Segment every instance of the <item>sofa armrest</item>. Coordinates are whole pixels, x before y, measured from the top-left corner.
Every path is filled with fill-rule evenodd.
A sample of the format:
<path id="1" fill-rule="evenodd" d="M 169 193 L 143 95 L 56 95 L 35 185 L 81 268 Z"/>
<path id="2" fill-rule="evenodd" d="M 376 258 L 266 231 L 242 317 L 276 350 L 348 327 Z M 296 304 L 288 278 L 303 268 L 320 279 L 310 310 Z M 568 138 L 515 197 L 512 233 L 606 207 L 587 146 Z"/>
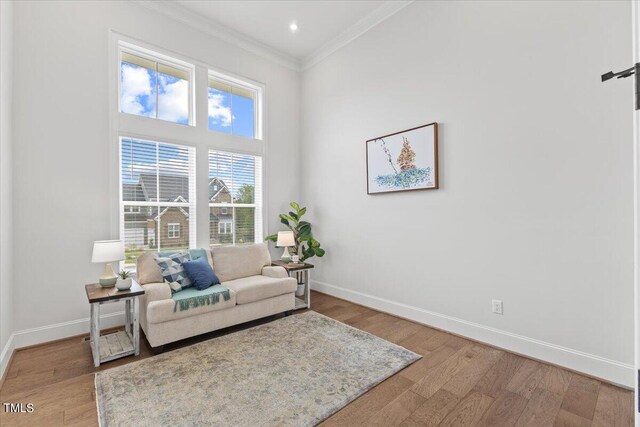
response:
<path id="1" fill-rule="evenodd" d="M 285 268 L 280 266 L 265 266 L 262 270 L 262 275 L 269 277 L 276 278 L 285 278 L 289 277 Z"/>
<path id="2" fill-rule="evenodd" d="M 146 298 L 147 304 L 153 301 L 155 301 L 171 299 L 171 290 L 170 286 L 166 283 L 150 283 L 142 285 L 146 292 L 145 296 Z"/>

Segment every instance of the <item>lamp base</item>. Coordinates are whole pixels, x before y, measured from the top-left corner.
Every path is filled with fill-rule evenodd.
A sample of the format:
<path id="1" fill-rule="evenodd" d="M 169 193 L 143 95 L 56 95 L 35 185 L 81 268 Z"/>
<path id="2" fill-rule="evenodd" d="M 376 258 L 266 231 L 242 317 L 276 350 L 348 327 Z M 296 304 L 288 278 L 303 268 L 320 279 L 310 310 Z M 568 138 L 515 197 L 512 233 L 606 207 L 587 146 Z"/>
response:
<path id="1" fill-rule="evenodd" d="M 115 286 L 117 281 L 117 277 L 114 272 L 111 263 L 106 263 L 104 271 L 102 275 L 99 279 L 99 283 L 101 286 L 106 288 Z"/>
<path id="2" fill-rule="evenodd" d="M 288 250 L 288 247 L 285 247 L 284 250 L 283 254 L 281 257 L 281 261 L 286 262 L 288 262 L 287 263 L 291 261 L 291 256 Z"/>

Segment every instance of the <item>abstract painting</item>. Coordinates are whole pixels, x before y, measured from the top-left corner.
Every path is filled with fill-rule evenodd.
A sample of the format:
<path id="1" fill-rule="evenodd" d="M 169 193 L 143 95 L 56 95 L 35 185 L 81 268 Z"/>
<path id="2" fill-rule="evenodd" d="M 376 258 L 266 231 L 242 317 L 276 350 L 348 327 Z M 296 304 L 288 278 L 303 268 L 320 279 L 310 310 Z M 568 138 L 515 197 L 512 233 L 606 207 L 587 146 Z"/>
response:
<path id="1" fill-rule="evenodd" d="M 367 194 L 374 194 L 403 191 L 430 189 L 438 189 L 437 122 L 394 133 L 366 141 L 367 165 Z"/>

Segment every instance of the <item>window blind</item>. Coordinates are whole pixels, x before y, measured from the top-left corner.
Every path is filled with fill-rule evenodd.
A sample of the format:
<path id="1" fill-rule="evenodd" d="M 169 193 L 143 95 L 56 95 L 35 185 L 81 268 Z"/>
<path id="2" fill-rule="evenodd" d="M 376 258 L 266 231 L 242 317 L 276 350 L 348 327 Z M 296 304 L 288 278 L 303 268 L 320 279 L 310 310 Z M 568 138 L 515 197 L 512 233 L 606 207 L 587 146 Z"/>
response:
<path id="1" fill-rule="evenodd" d="M 120 160 L 121 204 L 120 211 L 121 237 L 125 245 L 126 265 L 134 264 L 137 256 L 146 251 L 177 251 L 195 247 L 196 237 L 195 158 L 195 149 L 191 147 L 130 138 L 120 138 Z"/>
<path id="2" fill-rule="evenodd" d="M 262 201 L 262 157 L 210 150 L 208 155 L 209 173 L 210 245 L 243 244 L 259 242 L 263 240 Z"/>

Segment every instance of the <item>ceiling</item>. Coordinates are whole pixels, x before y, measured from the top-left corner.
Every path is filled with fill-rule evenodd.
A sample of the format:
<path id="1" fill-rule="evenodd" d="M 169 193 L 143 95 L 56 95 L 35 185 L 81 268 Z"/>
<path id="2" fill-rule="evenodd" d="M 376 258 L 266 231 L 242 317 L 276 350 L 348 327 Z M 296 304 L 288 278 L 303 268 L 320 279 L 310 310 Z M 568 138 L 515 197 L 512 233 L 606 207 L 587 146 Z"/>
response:
<path id="1" fill-rule="evenodd" d="M 213 24 L 230 29 L 286 55 L 300 61 L 307 59 L 338 38 L 361 21 L 384 8 L 387 1 L 211 1 L 173 0 L 175 4 L 209 21 Z M 298 26 L 298 32 L 292 33 L 288 27 L 294 21 Z"/>

